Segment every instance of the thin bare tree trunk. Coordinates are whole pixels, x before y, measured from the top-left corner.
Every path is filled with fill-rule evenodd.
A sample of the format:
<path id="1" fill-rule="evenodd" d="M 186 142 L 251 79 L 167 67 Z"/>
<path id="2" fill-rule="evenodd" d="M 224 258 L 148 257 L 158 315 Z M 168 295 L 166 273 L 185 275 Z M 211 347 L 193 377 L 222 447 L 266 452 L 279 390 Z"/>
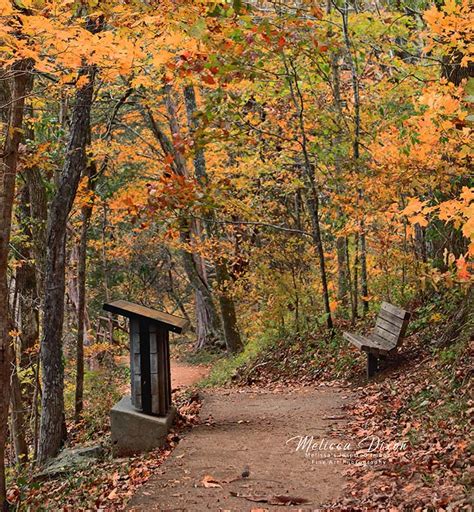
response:
<path id="1" fill-rule="evenodd" d="M 361 225 L 360 244 L 360 250 L 361 284 L 362 301 L 363 309 L 363 315 L 367 314 L 369 310 L 368 287 L 367 262 L 366 233 L 365 235 L 365 223 L 362 218 L 360 225 Z"/>
<path id="2" fill-rule="evenodd" d="M 353 267 L 353 274 L 352 298 L 352 312 L 351 319 L 353 324 L 358 317 L 358 309 L 359 287 L 358 281 L 359 267 L 359 237 L 357 233 L 355 237 L 354 247 L 355 253 Z"/>
<path id="3" fill-rule="evenodd" d="M 298 115 L 298 119 L 301 138 L 301 145 L 303 156 L 303 179 L 305 183 L 306 193 L 305 192 L 306 204 L 310 217 L 312 229 L 312 236 L 313 242 L 319 261 L 320 278 L 323 290 L 323 299 L 327 327 L 332 333 L 333 329 L 333 323 L 330 305 L 329 291 L 324 250 L 324 246 L 321 232 L 318 189 L 314 174 L 314 167 L 311 162 L 308 150 L 307 136 L 304 115 L 304 108 L 305 108 L 303 95 L 299 86 L 299 79 L 296 68 L 292 62 L 287 63 L 285 57 L 283 57 L 285 68 L 288 76 L 292 100 Z"/>
<path id="4" fill-rule="evenodd" d="M 10 399 L 10 378 L 11 370 L 9 353 L 8 349 L 11 343 L 10 330 L 8 286 L 7 277 L 9 248 L 16 175 L 19 156 L 19 147 L 22 137 L 22 130 L 25 107 L 25 99 L 31 86 L 30 73 L 32 66 L 32 62 L 28 60 L 23 60 L 12 65 L 8 72 L 11 76 L 11 105 L 6 138 L 3 150 L 3 160 L 0 171 L 0 387 L 1 391 L 0 396 L 0 508 L 5 511 L 8 506 L 6 495 L 5 462 L 5 447 L 7 436 L 9 403 Z"/>
<path id="5" fill-rule="evenodd" d="M 359 79 L 355 61 L 352 52 L 352 45 L 350 40 L 348 23 L 349 1 L 345 0 L 345 5 L 341 12 L 342 16 L 342 25 L 348 61 L 351 72 L 351 76 L 354 106 L 354 125 L 353 148 L 353 156 L 357 172 L 358 168 L 360 155 L 360 135 L 361 129 L 360 104 Z M 363 216 L 360 221 L 360 255 L 361 277 L 361 287 L 363 310 L 364 316 L 368 311 L 369 307 L 368 294 L 367 256 L 365 224 Z M 359 199 L 362 199 L 362 190 L 358 190 Z"/>
<path id="6" fill-rule="evenodd" d="M 25 406 L 23 402 L 20 383 L 18 376 L 16 359 L 12 343 L 10 346 L 10 361 L 12 362 L 12 366 L 10 382 L 11 388 L 11 423 L 12 429 L 11 436 L 13 440 L 16 462 L 21 465 L 28 461 L 28 446 L 25 438 L 27 423 Z"/>
<path id="7" fill-rule="evenodd" d="M 13 303 L 14 314 L 11 320 L 11 328 L 19 327 L 20 335 L 20 342 L 17 350 L 14 343 L 10 345 L 11 377 L 11 436 L 14 444 L 16 461 L 19 465 L 28 461 L 28 447 L 26 441 L 27 426 L 25 404 L 32 404 L 34 388 L 30 380 L 26 378 L 25 383 L 21 386 L 18 374 L 19 369 L 23 374 L 33 371 L 33 367 L 38 363 L 34 348 L 39 338 L 39 322 L 37 303 L 37 293 L 36 274 L 29 244 L 21 240 L 31 239 L 31 231 L 29 223 L 29 197 L 28 188 L 25 184 L 19 193 L 20 199 L 16 209 L 16 217 L 23 234 L 16 246 L 16 251 L 22 259 L 21 265 L 16 267 L 15 278 L 15 294 L 17 298 Z M 15 351 L 18 350 L 18 358 Z"/>
<path id="8" fill-rule="evenodd" d="M 347 244 L 347 236 L 338 236 L 336 242 L 336 248 L 338 267 L 338 300 L 343 307 L 347 307 L 348 299 L 348 293 L 350 290 L 348 261 L 346 257 L 347 252 L 346 248 Z M 334 105 L 337 110 L 340 119 L 344 121 L 344 115 L 342 107 L 342 101 L 340 87 L 340 71 L 338 63 L 339 51 L 335 54 L 331 54 L 331 65 L 332 89 L 334 101 Z M 334 141 L 336 147 L 340 143 L 341 136 L 337 134 Z M 331 0 L 327 1 L 327 13 L 330 14 L 331 10 Z M 336 184 L 337 189 L 341 188 Z M 338 193 L 342 192 L 338 189 Z"/>
<path id="9" fill-rule="evenodd" d="M 35 388 L 33 397 L 32 408 L 33 408 L 30 423 L 31 421 L 32 426 L 33 440 L 33 460 L 37 461 L 38 456 L 39 440 L 39 403 L 41 395 L 40 372 L 40 367 L 38 363 L 35 369 Z"/>
<path id="10" fill-rule="evenodd" d="M 39 341 L 39 302 L 36 265 L 30 243 L 20 241 L 17 245 L 17 249 L 21 256 L 23 262 L 16 269 L 16 288 L 18 295 L 18 323 L 20 334 L 19 364 L 22 372 L 27 371 L 31 374 L 32 367 L 39 362 L 34 347 Z M 29 205 L 30 199 L 28 186 L 24 185 L 21 190 L 19 203 L 15 213 L 25 239 L 32 240 L 31 218 Z M 22 386 L 22 396 L 27 403 L 31 403 L 34 386 L 31 382 Z"/>
<path id="11" fill-rule="evenodd" d="M 82 414 L 83 406 L 84 376 L 84 339 L 87 335 L 85 318 L 86 308 L 86 273 L 87 251 L 87 241 L 89 225 L 92 212 L 92 206 L 83 206 L 81 214 L 82 218 L 78 257 L 77 282 L 78 287 L 77 322 L 76 359 L 76 376 L 75 399 L 75 420 L 79 421 Z"/>
<path id="12" fill-rule="evenodd" d="M 347 238 L 344 236 L 338 236 L 336 242 L 336 247 L 338 267 L 338 301 L 345 307 L 347 307 L 348 299 L 349 283 L 347 259 L 347 252 L 346 248 L 347 242 Z"/>

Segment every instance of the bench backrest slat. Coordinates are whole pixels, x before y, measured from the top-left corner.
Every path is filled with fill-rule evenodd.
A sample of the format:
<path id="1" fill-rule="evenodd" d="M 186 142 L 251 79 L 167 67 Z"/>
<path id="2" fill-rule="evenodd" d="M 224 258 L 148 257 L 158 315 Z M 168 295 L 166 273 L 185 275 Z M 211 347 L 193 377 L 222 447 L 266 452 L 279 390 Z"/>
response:
<path id="1" fill-rule="evenodd" d="M 398 343 L 399 337 L 399 335 L 391 333 L 379 327 L 375 326 L 374 330 L 373 328 L 372 334 L 374 334 L 383 339 L 394 344 L 394 345 Z"/>
<path id="2" fill-rule="evenodd" d="M 402 322 L 398 325 L 394 324 L 389 321 L 385 320 L 380 314 L 376 321 L 376 326 L 397 336 L 399 335 L 400 330 L 402 326 Z"/>
<path id="3" fill-rule="evenodd" d="M 393 305 L 386 302 L 382 302 L 381 309 L 382 310 L 386 311 L 399 318 L 403 320 L 410 314 L 406 311 L 398 307 Z"/>
<path id="4" fill-rule="evenodd" d="M 395 347 L 404 335 L 410 318 L 410 313 L 389 303 L 383 302 L 381 308 L 376 324 L 371 337 L 379 341 L 383 341 L 391 346 Z"/>
<path id="5" fill-rule="evenodd" d="M 388 312 L 382 309 L 381 309 L 379 313 L 378 318 L 382 319 L 391 324 L 395 326 L 393 327 L 400 328 L 403 324 L 404 320 L 400 318 L 395 316 Z"/>

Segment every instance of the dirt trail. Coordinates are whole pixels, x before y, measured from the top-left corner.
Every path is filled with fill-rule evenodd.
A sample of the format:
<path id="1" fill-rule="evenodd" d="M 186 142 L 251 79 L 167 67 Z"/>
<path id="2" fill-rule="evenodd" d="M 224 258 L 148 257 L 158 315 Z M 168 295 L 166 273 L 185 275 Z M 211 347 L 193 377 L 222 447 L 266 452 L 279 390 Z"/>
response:
<path id="1" fill-rule="evenodd" d="M 344 415 L 340 407 L 349 399 L 347 390 L 320 387 L 316 389 L 285 390 L 274 392 L 266 390 L 215 390 L 205 395 L 201 415 L 201 423 L 187 434 L 167 461 L 130 502 L 129 510 L 138 511 L 229 511 L 236 512 L 256 510 L 315 510 L 319 505 L 340 495 L 344 481 L 342 476 L 343 464 L 324 461 L 324 452 L 316 450 L 310 458 L 302 450 L 296 451 L 296 441 L 287 444 L 288 439 L 298 436 L 314 436 L 314 442 L 319 444 L 324 439 L 336 442 L 338 434 L 329 430 L 344 427 Z M 292 506 L 276 506 L 270 502 L 280 495 L 307 499 L 309 503 Z M 210 475 L 217 483 L 207 487 L 202 482 Z M 248 465 L 250 475 L 242 479 L 241 474 Z M 268 500 L 263 502 L 251 501 L 247 498 Z"/>
<path id="2" fill-rule="evenodd" d="M 171 375 L 172 389 L 191 386 L 195 384 L 200 380 L 208 375 L 209 371 L 209 367 L 202 365 L 188 365 L 171 359 Z"/>

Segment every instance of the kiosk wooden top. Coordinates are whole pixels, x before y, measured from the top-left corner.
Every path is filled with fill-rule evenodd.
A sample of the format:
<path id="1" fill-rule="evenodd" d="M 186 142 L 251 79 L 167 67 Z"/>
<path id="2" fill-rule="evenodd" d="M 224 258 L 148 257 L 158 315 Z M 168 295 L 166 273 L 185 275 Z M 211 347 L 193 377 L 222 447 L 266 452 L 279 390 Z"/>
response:
<path id="1" fill-rule="evenodd" d="M 103 307 L 104 310 L 124 316 L 129 317 L 146 319 L 164 325 L 168 330 L 180 334 L 188 327 L 188 321 L 182 318 L 155 310 L 141 305 L 122 300 L 118 300 L 113 302 L 104 304 Z"/>

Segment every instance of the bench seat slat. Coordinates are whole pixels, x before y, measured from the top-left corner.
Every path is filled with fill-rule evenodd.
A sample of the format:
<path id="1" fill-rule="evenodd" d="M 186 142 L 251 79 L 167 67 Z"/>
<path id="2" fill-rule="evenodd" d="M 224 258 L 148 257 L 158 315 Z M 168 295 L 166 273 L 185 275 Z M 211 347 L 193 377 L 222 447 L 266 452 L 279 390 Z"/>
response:
<path id="1" fill-rule="evenodd" d="M 375 337 L 367 337 L 352 333 L 344 332 L 343 335 L 344 339 L 345 339 L 354 345 L 361 350 L 366 352 L 385 355 L 392 351 L 392 350 L 396 348 L 396 345 L 390 343 L 383 339 Z"/>
<path id="2" fill-rule="evenodd" d="M 369 339 L 365 337 L 354 333 L 343 332 L 343 338 L 345 339 L 354 345 L 358 348 L 362 350 L 364 343 Z"/>
<path id="3" fill-rule="evenodd" d="M 372 333 L 370 336 L 371 341 L 374 343 L 374 350 L 381 354 L 387 354 L 391 352 L 395 349 L 396 349 L 397 345 L 396 343 L 388 341 L 382 338 L 377 335 Z"/>

